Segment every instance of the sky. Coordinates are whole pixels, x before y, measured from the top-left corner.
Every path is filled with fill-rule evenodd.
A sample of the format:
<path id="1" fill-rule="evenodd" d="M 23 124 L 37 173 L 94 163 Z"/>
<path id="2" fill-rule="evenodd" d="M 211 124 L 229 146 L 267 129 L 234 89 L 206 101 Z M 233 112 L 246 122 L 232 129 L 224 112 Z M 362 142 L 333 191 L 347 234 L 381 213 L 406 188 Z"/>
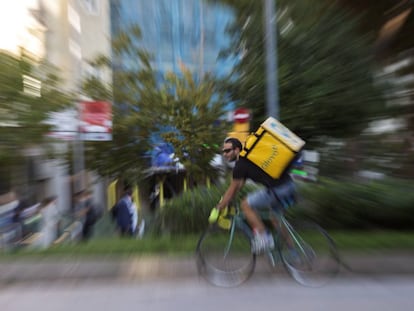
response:
<path id="1" fill-rule="evenodd" d="M 44 53 L 41 41 L 39 37 L 32 34 L 27 30 L 30 29 L 36 31 L 42 31 L 42 27 L 30 14 L 28 10 L 30 8 L 36 8 L 37 0 L 20 0 L 16 1 L 0 1 L 0 49 L 8 51 L 17 54 L 19 53 L 19 47 L 24 46 L 29 51 L 35 55 L 41 57 Z"/>

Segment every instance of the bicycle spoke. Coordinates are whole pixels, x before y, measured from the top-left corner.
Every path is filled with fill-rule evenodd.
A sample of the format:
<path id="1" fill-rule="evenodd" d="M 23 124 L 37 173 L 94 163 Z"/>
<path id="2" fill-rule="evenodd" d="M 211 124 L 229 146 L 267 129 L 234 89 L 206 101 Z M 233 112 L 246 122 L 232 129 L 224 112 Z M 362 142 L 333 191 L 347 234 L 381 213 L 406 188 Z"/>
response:
<path id="1" fill-rule="evenodd" d="M 234 227 L 233 230 L 225 230 L 217 228 L 211 228 L 204 233 L 200 239 L 197 248 L 197 264 L 199 273 L 208 281 L 215 285 L 228 287 L 231 286 L 236 286 L 247 280 L 251 275 L 254 269 L 255 263 L 255 256 L 251 253 L 250 246 L 250 240 L 240 228 Z"/>
<path id="2" fill-rule="evenodd" d="M 311 222 L 304 222 L 292 225 L 284 219 L 283 222 L 289 234 L 288 238 L 282 239 L 279 248 L 283 262 L 287 270 L 296 281 L 303 285 L 316 287 L 323 285 L 336 275 L 339 270 L 339 264 L 335 245 L 327 233 L 318 225 Z"/>

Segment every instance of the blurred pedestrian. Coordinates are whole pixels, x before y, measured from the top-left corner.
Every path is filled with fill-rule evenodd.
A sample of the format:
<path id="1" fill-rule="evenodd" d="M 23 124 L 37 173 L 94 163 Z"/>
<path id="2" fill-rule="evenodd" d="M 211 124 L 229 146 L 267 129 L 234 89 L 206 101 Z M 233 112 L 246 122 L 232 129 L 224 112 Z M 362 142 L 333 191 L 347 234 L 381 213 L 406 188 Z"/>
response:
<path id="1" fill-rule="evenodd" d="M 134 235 L 135 236 L 137 232 L 138 218 L 138 212 L 137 207 L 132 197 L 131 199 L 131 203 L 130 210 L 132 217 L 132 228 L 131 226 L 132 235 Z"/>
<path id="2" fill-rule="evenodd" d="M 97 221 L 101 218 L 103 214 L 103 210 L 98 204 L 94 202 L 92 194 L 92 191 L 88 190 L 87 192 L 86 190 L 84 201 L 85 199 L 85 206 L 86 212 L 85 219 L 83 227 L 82 236 L 82 240 L 88 240 L 92 236 L 94 227 Z"/>
<path id="3" fill-rule="evenodd" d="M 114 207 L 116 209 L 114 215 L 115 213 L 117 227 L 121 236 L 131 236 L 133 232 L 132 226 L 133 222 L 133 216 L 131 211 L 132 203 L 132 189 L 128 187 L 124 190 L 124 194 Z"/>

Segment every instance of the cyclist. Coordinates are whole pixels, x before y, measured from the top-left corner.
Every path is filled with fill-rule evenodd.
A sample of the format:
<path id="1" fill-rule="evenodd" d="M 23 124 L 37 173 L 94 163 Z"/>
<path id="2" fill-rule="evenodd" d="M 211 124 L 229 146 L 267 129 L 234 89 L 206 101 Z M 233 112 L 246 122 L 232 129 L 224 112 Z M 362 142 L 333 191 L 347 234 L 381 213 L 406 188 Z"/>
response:
<path id="1" fill-rule="evenodd" d="M 226 207 L 244 185 L 247 179 L 249 179 L 266 187 L 248 194 L 241 202 L 241 209 L 245 216 L 247 221 L 252 228 L 254 233 L 252 244 L 252 252 L 259 254 L 274 247 L 274 242 L 271 234 L 267 232 L 264 224 L 257 212 L 261 208 L 267 208 L 270 206 L 279 214 L 283 212 L 284 208 L 290 205 L 294 202 L 296 195 L 295 185 L 292 179 L 286 170 L 279 179 L 274 179 L 268 175 L 260 168 L 244 157 L 239 157 L 242 147 L 241 142 L 235 138 L 226 138 L 223 144 L 222 152 L 225 159 L 230 162 L 235 162 L 232 174 L 232 179 L 230 184 L 216 208 L 220 210 Z M 277 218 L 275 225 L 278 226 Z"/>

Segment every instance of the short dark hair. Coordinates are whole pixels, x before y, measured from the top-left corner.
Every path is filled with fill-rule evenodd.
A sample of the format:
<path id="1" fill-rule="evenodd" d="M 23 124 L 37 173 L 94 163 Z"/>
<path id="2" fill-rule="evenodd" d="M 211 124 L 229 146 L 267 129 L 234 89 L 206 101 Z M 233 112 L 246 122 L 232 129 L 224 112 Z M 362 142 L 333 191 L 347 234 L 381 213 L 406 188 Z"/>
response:
<path id="1" fill-rule="evenodd" d="M 224 140 L 224 143 L 231 143 L 233 148 L 233 149 L 238 148 L 240 149 L 238 150 L 242 150 L 242 144 L 237 138 L 229 137 Z"/>
<path id="2" fill-rule="evenodd" d="M 131 196 L 133 192 L 132 187 L 128 185 L 129 186 L 125 186 L 124 189 L 124 194 Z"/>

